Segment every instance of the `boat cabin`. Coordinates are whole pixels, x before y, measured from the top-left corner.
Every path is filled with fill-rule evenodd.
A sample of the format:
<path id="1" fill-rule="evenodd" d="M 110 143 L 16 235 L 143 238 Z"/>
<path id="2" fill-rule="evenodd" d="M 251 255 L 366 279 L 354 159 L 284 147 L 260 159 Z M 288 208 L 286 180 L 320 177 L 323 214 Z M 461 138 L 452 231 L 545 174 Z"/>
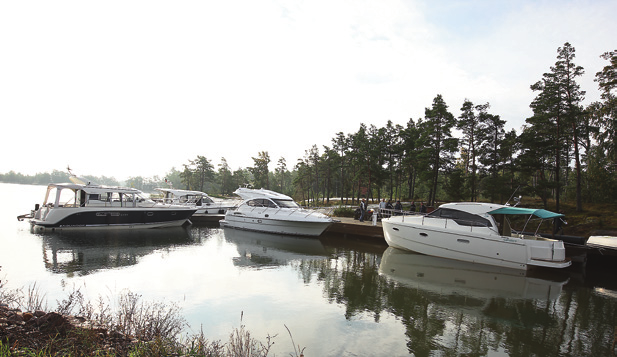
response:
<path id="1" fill-rule="evenodd" d="M 128 188 L 121 188 L 93 185 L 84 185 L 78 184 L 66 183 L 64 184 L 52 184 L 48 185 L 44 201 L 42 206 L 59 207 L 79 207 L 94 206 L 131 207 L 136 207 L 138 203 L 150 201 L 142 192 L 136 189 Z"/>
<path id="2" fill-rule="evenodd" d="M 163 197 L 162 201 L 167 204 L 193 205 L 198 206 L 203 206 L 213 204 L 214 200 L 205 193 L 200 191 L 180 190 L 172 189 L 156 188 L 156 190 L 162 192 L 164 196 Z"/>

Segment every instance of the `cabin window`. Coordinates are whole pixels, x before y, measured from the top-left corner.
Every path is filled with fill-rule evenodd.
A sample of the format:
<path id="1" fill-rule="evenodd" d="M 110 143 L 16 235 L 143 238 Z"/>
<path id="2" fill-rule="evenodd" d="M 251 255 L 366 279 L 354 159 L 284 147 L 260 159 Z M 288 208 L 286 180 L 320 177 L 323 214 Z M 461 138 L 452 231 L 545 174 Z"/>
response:
<path id="1" fill-rule="evenodd" d="M 299 208 L 298 204 L 292 200 L 288 200 L 274 199 L 274 201 L 279 207 L 284 208 Z"/>
<path id="2" fill-rule="evenodd" d="M 251 200 L 246 203 L 248 206 L 255 207 L 263 207 L 262 200 L 254 199 L 255 200 Z"/>
<path id="3" fill-rule="evenodd" d="M 277 208 L 277 206 L 271 201 L 267 199 L 255 199 L 248 201 L 247 204 L 252 207 L 260 207 Z"/>
<path id="4" fill-rule="evenodd" d="M 123 193 L 122 195 L 121 193 L 122 202 L 133 202 L 134 200 L 134 196 L 133 194 Z"/>
<path id="5" fill-rule="evenodd" d="M 76 201 L 78 200 L 78 192 L 80 191 L 74 191 L 70 189 L 59 189 L 59 191 L 57 191 L 56 203 L 55 204 L 59 206 L 63 206 L 68 207 L 74 206 Z"/>
<path id="6" fill-rule="evenodd" d="M 100 194 L 89 194 L 89 200 L 100 200 Z"/>
<path id="7" fill-rule="evenodd" d="M 437 217 L 450 219 L 454 220 L 458 224 L 464 226 L 489 227 L 493 226 L 489 220 L 474 214 L 453 209 L 440 208 L 427 215 L 433 217 Z"/>

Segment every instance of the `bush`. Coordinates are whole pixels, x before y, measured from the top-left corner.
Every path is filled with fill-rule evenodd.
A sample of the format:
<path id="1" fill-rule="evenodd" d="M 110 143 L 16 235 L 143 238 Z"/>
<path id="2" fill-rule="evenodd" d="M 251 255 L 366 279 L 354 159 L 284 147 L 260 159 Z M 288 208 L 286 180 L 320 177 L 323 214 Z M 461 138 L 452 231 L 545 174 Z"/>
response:
<path id="1" fill-rule="evenodd" d="M 333 211 L 332 216 L 337 217 L 344 217 L 353 218 L 355 213 L 355 208 L 347 207 L 338 207 Z"/>

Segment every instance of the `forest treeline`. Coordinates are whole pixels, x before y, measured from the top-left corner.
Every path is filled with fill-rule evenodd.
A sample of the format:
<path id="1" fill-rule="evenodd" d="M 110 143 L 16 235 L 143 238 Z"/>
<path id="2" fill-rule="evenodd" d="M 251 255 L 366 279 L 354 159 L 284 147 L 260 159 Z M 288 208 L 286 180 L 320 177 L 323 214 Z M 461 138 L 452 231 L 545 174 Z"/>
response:
<path id="1" fill-rule="evenodd" d="M 358 202 L 359 198 L 378 199 L 382 198 L 423 201 L 433 206 L 436 201 L 486 201 L 505 203 L 513 194 L 538 197 L 546 207 L 554 202 L 552 209 L 559 210 L 562 201 L 573 202 L 579 212 L 585 202 L 612 203 L 617 200 L 617 151 L 615 138 L 617 133 L 617 49 L 599 56 L 608 62 L 595 76 L 601 99 L 586 106 L 582 105 L 586 93 L 577 82 L 585 69 L 575 64 L 575 48 L 566 42 L 557 52 L 557 61 L 537 82 L 529 86 L 536 96 L 530 104 L 533 112 L 520 132 L 505 130 L 505 121 L 492 111 L 489 103 L 474 103 L 467 99 L 461 105 L 459 118 L 453 115 L 441 95 L 436 96 L 421 118 L 411 119 L 404 125 L 393 124 L 390 120 L 385 127 L 361 124 L 355 133 L 336 133 L 329 145 L 311 147 L 290 169 L 284 157 L 278 160 L 273 171 L 269 169 L 271 160 L 267 151 L 260 152 L 253 158 L 254 166 L 232 170 L 223 157 L 217 169 L 205 155 L 190 160 L 179 170 L 173 168 L 162 178 L 131 177 L 125 184 L 147 191 L 164 184 L 165 179 L 178 188 L 206 191 L 211 194 L 229 195 L 239 186 L 263 187 L 291 195 L 298 200 L 323 204 L 336 198 L 348 203 Z M 12 172 L 0 176 L 0 181 L 45 184 L 69 177 L 65 172 L 25 176 Z M 119 184 L 112 178 L 92 178 L 94 183 Z M 454 131 L 460 132 L 457 138 L 452 135 Z"/>

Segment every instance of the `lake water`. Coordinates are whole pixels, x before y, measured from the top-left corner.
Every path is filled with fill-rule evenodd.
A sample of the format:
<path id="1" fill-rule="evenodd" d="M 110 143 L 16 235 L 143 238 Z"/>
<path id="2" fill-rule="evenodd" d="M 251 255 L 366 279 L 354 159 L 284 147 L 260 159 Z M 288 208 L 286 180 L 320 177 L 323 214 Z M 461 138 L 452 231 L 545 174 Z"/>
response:
<path id="1" fill-rule="evenodd" d="M 198 333 L 201 329 L 209 339 L 226 341 L 234 328 L 244 324 L 253 336 L 265 343 L 267 335 L 276 336 L 272 352 L 278 356 L 288 356 L 294 349 L 287 328 L 291 331 L 296 345 L 305 347 L 304 356 L 534 356 L 612 356 L 617 323 L 617 281 L 614 270 L 573 267 L 563 271 L 542 271 L 532 274 L 461 263 L 394 250 L 382 245 L 372 245 L 331 236 L 309 239 L 253 233 L 212 227 L 147 230 L 126 234 L 116 233 L 32 234 L 28 222 L 18 222 L 16 216 L 29 212 L 43 197 L 46 187 L 0 184 L 0 197 L 4 198 L 0 216 L 0 280 L 7 282 L 6 288 L 27 288 L 34 284 L 46 297 L 49 308 L 53 310 L 76 286 L 88 299 L 111 298 L 126 290 L 140 295 L 145 302 L 177 303 L 190 326 L 186 333 Z"/>

